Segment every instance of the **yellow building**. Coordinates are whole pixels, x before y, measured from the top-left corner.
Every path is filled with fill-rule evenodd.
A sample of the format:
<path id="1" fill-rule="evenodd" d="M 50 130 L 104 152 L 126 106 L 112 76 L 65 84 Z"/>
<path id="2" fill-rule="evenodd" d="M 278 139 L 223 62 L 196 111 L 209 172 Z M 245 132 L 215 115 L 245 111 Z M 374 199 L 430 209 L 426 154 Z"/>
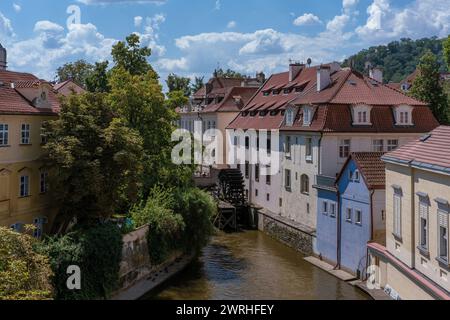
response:
<path id="1" fill-rule="evenodd" d="M 442 126 L 422 138 L 384 156 L 383 159 L 386 163 L 386 219 L 387 247 L 383 247 L 377 244 L 370 244 L 369 249 L 372 265 L 377 267 L 377 279 L 382 287 L 394 297 L 407 300 L 414 299 L 450 299 L 449 219 L 450 205 L 450 127 Z"/>
<path id="2" fill-rule="evenodd" d="M 49 207 L 49 199 L 47 193 L 47 183 L 48 175 L 44 165 L 40 160 L 42 153 L 42 145 L 46 140 L 41 134 L 42 123 L 48 120 L 53 119 L 58 116 L 59 107 L 57 99 L 50 84 L 29 74 L 6 71 L 6 52 L 0 45 L 0 225 L 10 227 L 18 231 L 22 230 L 24 224 L 33 224 L 37 227 L 34 235 L 38 237 L 49 228 L 54 217 Z"/>

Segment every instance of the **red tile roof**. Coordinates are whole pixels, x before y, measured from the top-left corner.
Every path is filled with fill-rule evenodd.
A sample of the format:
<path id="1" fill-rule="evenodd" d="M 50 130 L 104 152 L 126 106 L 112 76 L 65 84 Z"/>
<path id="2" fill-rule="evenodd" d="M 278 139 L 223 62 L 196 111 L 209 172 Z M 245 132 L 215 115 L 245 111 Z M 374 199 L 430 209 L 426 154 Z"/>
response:
<path id="1" fill-rule="evenodd" d="M 401 92 L 378 82 L 350 69 L 342 69 L 331 74 L 331 85 L 319 92 L 317 90 L 317 67 L 310 67 L 302 70 L 293 81 L 289 82 L 289 72 L 272 75 L 265 84 L 247 104 L 237 118 L 229 125 L 229 129 L 279 129 L 285 131 L 311 131 L 334 132 L 380 132 L 421 133 L 430 131 L 439 125 L 426 104 L 407 96 Z M 275 117 L 276 121 L 268 116 L 259 116 L 249 117 L 250 111 L 273 110 L 284 110 L 289 106 L 299 106 L 309 104 L 317 107 L 311 126 L 306 127 L 302 126 L 302 111 L 299 110 L 293 126 L 289 127 L 284 126 L 284 117 L 280 111 Z M 372 106 L 371 117 L 372 126 L 353 126 L 350 105 L 365 104 Z M 404 104 L 414 106 L 413 117 L 414 126 L 396 126 L 392 107 Z M 264 93 L 273 88 L 292 88 L 294 87 L 302 87 L 301 93 L 292 90 L 287 94 L 283 94 L 283 90 L 277 95 L 268 95 Z"/>
<path id="2" fill-rule="evenodd" d="M 252 87 L 233 87 L 225 89 L 225 96 L 223 100 L 219 103 L 215 103 L 208 105 L 203 109 L 202 113 L 219 112 L 239 112 L 242 108 L 258 90 L 258 88 Z M 236 100 L 241 100 L 241 105 L 237 104 Z"/>
<path id="3" fill-rule="evenodd" d="M 354 160 L 357 166 L 369 189 L 384 189 L 385 187 L 386 176 L 385 171 L 385 163 L 381 159 L 384 154 L 383 152 L 357 152 L 351 154 L 350 158 Z"/>
<path id="4" fill-rule="evenodd" d="M 38 79 L 38 78 L 31 74 L 25 73 L 11 72 L 13 71 L 0 70 L 0 114 L 27 114 L 56 115 L 59 110 L 59 103 L 55 94 L 51 91 L 49 91 L 48 98 L 51 105 L 51 109 L 39 109 L 32 105 L 32 102 L 27 100 L 23 95 L 21 95 L 17 89 L 24 88 L 31 88 L 42 83 L 46 83 L 46 81 Z M 14 83 L 14 88 L 10 85 Z"/>
<path id="5" fill-rule="evenodd" d="M 383 158 L 384 161 L 392 161 L 406 164 L 426 169 L 450 174 L 450 126 L 440 126 L 427 135 L 396 150 L 387 154 Z"/>

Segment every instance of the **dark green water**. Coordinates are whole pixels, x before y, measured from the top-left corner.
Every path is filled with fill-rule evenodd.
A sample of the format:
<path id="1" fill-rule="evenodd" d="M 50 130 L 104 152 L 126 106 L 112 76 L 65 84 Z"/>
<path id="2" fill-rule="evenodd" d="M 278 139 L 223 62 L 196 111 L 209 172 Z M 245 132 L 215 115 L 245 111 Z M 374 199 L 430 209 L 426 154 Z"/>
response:
<path id="1" fill-rule="evenodd" d="M 253 231 L 233 234 L 221 234 L 215 237 L 209 246 L 204 249 L 201 257 L 184 271 L 160 288 L 148 295 L 145 299 L 184 300 L 226 300 L 235 299 L 242 300 L 293 299 L 306 300 L 319 299 L 323 300 L 348 299 L 354 300 L 369 299 L 366 295 L 344 282 L 313 266 L 304 260 L 302 255 L 272 239 L 260 232 Z"/>

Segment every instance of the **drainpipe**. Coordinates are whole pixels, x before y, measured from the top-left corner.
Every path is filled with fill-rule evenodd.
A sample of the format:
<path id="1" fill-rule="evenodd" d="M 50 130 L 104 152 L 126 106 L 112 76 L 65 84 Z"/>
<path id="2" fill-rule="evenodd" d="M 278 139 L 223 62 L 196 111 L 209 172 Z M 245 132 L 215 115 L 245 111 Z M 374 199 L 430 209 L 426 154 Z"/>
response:
<path id="1" fill-rule="evenodd" d="M 371 224 L 371 233 L 370 238 L 373 242 L 374 238 L 374 214 L 373 199 L 375 192 L 375 190 L 372 190 L 371 192 L 370 199 L 371 203 L 370 206 Z"/>
<path id="2" fill-rule="evenodd" d="M 342 214 L 341 205 L 341 197 L 339 189 L 337 184 L 336 183 L 337 195 L 337 204 L 338 208 L 337 213 L 337 237 L 336 241 L 337 245 L 336 250 L 336 257 L 337 263 L 335 267 L 334 266 L 334 270 L 340 269 L 341 265 L 341 234 L 342 230 L 341 219 Z"/>

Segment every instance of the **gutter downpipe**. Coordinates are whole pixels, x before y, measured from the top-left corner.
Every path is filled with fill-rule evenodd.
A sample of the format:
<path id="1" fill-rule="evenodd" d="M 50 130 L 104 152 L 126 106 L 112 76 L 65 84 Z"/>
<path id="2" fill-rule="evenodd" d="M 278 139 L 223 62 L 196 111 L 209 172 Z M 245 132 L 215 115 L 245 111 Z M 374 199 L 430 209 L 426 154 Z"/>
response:
<path id="1" fill-rule="evenodd" d="M 333 270 L 335 270 L 340 269 L 341 265 L 341 234 L 342 230 L 341 221 L 342 212 L 341 207 L 341 200 L 340 191 L 337 184 L 335 185 L 337 192 L 337 203 L 338 207 L 337 220 L 337 239 L 336 244 L 337 242 L 336 253 L 336 258 L 337 262 Z"/>
<path id="2" fill-rule="evenodd" d="M 371 234 L 370 239 L 371 239 L 369 243 L 373 241 L 374 241 L 374 215 L 373 198 L 375 193 L 375 189 L 371 191 L 370 199 L 371 203 L 370 204 L 371 226 Z M 369 249 L 367 246 L 366 255 L 366 273 L 365 271 L 362 275 L 362 280 L 365 281 L 367 280 L 367 269 L 368 271 L 370 264 L 369 253 Z"/>

